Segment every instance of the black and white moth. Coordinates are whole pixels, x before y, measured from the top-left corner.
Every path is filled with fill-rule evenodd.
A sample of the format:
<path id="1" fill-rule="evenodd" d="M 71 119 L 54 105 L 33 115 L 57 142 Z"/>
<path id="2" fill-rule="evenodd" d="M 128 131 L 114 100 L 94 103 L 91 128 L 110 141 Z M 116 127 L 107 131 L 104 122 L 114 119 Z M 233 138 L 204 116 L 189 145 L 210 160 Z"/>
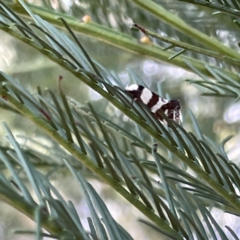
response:
<path id="1" fill-rule="evenodd" d="M 164 121 L 160 113 L 161 112 L 165 114 L 168 118 L 178 123 L 180 123 L 181 119 L 181 109 L 179 100 L 168 100 L 163 98 L 157 94 L 153 92 L 147 88 L 137 84 L 133 84 L 126 87 L 125 90 L 134 101 L 140 101 L 147 106 L 157 119 L 164 122 Z"/>

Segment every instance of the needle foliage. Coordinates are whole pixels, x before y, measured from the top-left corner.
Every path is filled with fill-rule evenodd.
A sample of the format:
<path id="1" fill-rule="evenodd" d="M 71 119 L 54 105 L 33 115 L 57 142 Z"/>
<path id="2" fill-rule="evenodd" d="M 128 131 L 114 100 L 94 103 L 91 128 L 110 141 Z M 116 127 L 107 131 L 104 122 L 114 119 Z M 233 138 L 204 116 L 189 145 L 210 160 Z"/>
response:
<path id="1" fill-rule="evenodd" d="M 189 113 L 192 130 L 186 130 L 184 123 L 180 125 L 167 119 L 167 126 L 157 121 L 145 106 L 134 104 L 124 91 L 124 85 L 118 75 L 94 59 L 83 46 L 80 34 L 130 52 L 159 61 L 166 62 L 196 74 L 199 80 L 187 79 L 188 82 L 200 89 L 203 95 L 239 99 L 240 79 L 238 73 L 240 62 L 240 55 L 234 47 L 225 46 L 208 24 L 214 23 L 218 27 L 219 14 L 223 14 L 226 19 L 226 26 L 220 23 L 222 30 L 229 30 L 227 26 L 232 26 L 232 31 L 239 29 L 240 3 L 234 0 L 208 1 L 152 1 L 148 0 L 98 1 L 85 1 L 85 4 L 74 4 L 67 11 L 63 3 L 58 0 L 58 11 L 54 11 L 50 1 L 42 0 L 40 7 L 22 0 L 14 1 L 0 0 L 0 29 L 13 37 L 23 42 L 76 77 L 79 81 L 95 91 L 105 100 L 106 108 L 98 108 L 91 102 L 83 104 L 66 94 L 62 84 L 63 79 L 60 75 L 57 91 L 41 84 L 33 91 L 12 76 L 0 71 L 0 83 L 1 107 L 33 123 L 49 143 L 43 146 L 39 138 L 26 137 L 29 144 L 20 144 L 14 133 L 14 129 L 10 130 L 7 121 L 2 124 L 5 134 L 0 147 L 0 199 L 36 222 L 36 229 L 17 230 L 16 234 L 33 234 L 37 240 L 49 237 L 56 239 L 113 239 L 133 239 L 130 234 L 113 218 L 102 198 L 88 181 L 88 176 L 94 176 L 98 181 L 109 185 L 112 190 L 127 200 L 128 204 L 138 209 L 146 217 L 139 219 L 139 229 L 142 223 L 159 234 L 159 239 L 164 235 L 169 239 L 240 239 L 230 226 L 221 226 L 214 218 L 210 210 L 214 207 L 233 215 L 240 216 L 239 190 L 240 186 L 240 168 L 228 156 L 224 148 L 227 139 L 221 144 L 212 141 L 210 137 L 203 134 L 193 113 Z M 72 201 L 62 196 L 61 192 L 52 183 L 50 174 L 60 168 L 64 169 L 78 181 L 90 213 L 85 226 Z M 194 18 L 194 13 L 201 10 L 206 18 L 202 17 L 201 21 L 207 24 L 197 24 L 196 18 L 189 25 L 185 20 Z M 137 39 L 140 30 L 155 43 L 142 45 Z M 84 15 L 91 12 L 92 21 L 85 23 L 76 18 L 77 14 Z M 134 72 L 128 71 L 133 83 L 146 84 Z M 135 24 L 135 31 L 127 25 L 127 17 Z M 183 7 L 191 5 L 192 12 L 180 11 Z M 119 118 L 113 113 L 113 108 L 122 112 Z M 179 10 L 178 14 L 173 14 L 171 10 Z M 127 116 L 128 122 L 123 124 L 119 119 L 123 122 Z M 109 115 L 109 105 L 112 109 Z"/>

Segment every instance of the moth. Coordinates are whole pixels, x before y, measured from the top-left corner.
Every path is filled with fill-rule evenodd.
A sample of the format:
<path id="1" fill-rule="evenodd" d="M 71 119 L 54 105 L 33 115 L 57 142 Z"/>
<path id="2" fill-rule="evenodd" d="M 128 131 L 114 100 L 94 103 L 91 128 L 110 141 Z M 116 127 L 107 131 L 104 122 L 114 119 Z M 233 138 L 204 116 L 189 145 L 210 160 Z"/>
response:
<path id="1" fill-rule="evenodd" d="M 153 92 L 147 88 L 141 85 L 135 84 L 131 84 L 133 85 L 128 85 L 125 89 L 125 90 L 134 101 L 140 101 L 148 107 L 149 109 L 157 119 L 163 122 L 164 122 L 164 120 L 161 115 L 160 112 L 164 113 L 168 118 L 178 123 L 180 123 L 181 119 L 181 110 L 180 101 L 178 100 L 171 100 L 165 99 Z"/>

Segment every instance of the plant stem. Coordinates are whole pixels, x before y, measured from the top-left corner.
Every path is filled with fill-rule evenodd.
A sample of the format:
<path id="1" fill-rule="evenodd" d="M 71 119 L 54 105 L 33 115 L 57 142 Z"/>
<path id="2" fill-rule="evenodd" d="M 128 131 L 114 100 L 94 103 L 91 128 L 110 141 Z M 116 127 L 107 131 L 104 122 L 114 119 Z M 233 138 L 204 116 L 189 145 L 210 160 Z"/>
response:
<path id="1" fill-rule="evenodd" d="M 53 139 L 62 146 L 74 156 L 89 169 L 96 175 L 115 190 L 122 196 L 126 199 L 134 206 L 153 222 L 161 229 L 166 232 L 175 239 L 179 240 L 183 239 L 178 235 L 178 233 L 171 228 L 169 226 L 134 196 L 130 193 L 123 187 L 111 177 L 107 174 L 105 170 L 100 168 L 86 155 L 82 153 L 77 149 L 75 145 L 65 139 L 43 119 L 34 115 L 29 109 L 19 102 L 13 97 L 4 90 L 0 89 L 0 94 L 7 97 L 7 101 L 13 105 L 17 110 L 39 127 L 43 130 Z"/>
<path id="2" fill-rule="evenodd" d="M 158 34 L 144 28 L 135 23 L 136 24 L 132 25 L 136 27 L 145 34 L 152 37 L 163 41 L 169 43 L 173 45 L 172 47 L 180 47 L 184 49 L 193 51 L 207 56 L 212 57 L 216 59 L 223 60 L 234 65 L 239 66 L 240 66 L 240 60 L 235 59 L 227 57 L 223 55 L 216 52 L 211 51 L 200 47 L 197 47 L 193 45 L 175 40 L 167 37 L 162 36 Z"/>
<path id="3" fill-rule="evenodd" d="M 191 36 L 192 38 L 208 48 L 215 51 L 219 53 L 227 56 L 231 58 L 240 59 L 240 54 L 236 51 L 224 45 L 220 42 L 213 38 L 209 37 L 203 33 L 194 28 L 187 24 L 181 19 L 179 18 L 175 15 L 166 10 L 158 4 L 152 1 L 148 0 L 130 0 L 139 6 L 153 15 L 157 17 L 174 28 L 183 33 L 187 36 Z"/>
<path id="4" fill-rule="evenodd" d="M 164 51 L 159 46 L 153 45 L 142 44 L 132 37 L 126 34 L 118 32 L 106 27 L 93 22 L 87 23 L 80 22 L 79 20 L 65 15 L 60 13 L 45 9 L 29 4 L 28 6 L 34 14 L 38 15 L 45 20 L 59 27 L 63 27 L 62 21 L 59 19 L 60 17 L 66 20 L 71 29 L 78 33 L 86 35 L 115 46 L 122 49 L 138 54 L 144 55 L 145 57 L 149 57 L 157 61 L 163 61 L 176 66 L 184 69 L 188 71 L 193 72 L 193 71 L 186 62 L 190 62 L 192 66 L 200 72 L 208 77 L 214 78 L 205 67 L 205 63 L 183 55 L 177 57 L 171 60 L 168 59 L 176 53 L 172 51 Z M 24 15 L 26 18 L 28 15 L 21 5 L 17 4 L 7 3 L 5 4 L 14 11 Z M 10 29 L 0 25 L 0 29 L 4 30 L 16 38 L 16 37 L 27 43 L 31 45 L 31 43 L 20 36 Z M 233 80 L 240 81 L 239 77 L 235 74 L 227 70 L 221 69 L 224 73 L 233 79 Z"/>

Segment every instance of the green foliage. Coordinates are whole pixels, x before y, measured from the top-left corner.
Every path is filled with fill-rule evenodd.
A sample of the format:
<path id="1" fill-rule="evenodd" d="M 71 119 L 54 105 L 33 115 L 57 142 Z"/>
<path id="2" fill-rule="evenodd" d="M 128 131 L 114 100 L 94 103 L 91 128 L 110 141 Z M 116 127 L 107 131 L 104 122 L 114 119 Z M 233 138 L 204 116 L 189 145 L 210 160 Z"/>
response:
<path id="1" fill-rule="evenodd" d="M 98 181 L 106 183 L 116 192 L 122 196 L 148 219 L 140 219 L 141 223 L 172 239 L 228 239 L 229 232 L 233 238 L 239 239 L 229 225 L 224 230 L 213 217 L 210 208 L 215 207 L 231 214 L 240 215 L 239 188 L 240 188 L 239 167 L 229 159 L 224 149 L 224 144 L 229 138 L 220 146 L 212 141 L 201 132 L 195 117 L 190 111 L 192 130 L 188 131 L 184 126 L 171 121 L 164 116 L 167 126 L 156 120 L 145 106 L 135 104 L 123 91 L 124 85 L 117 75 L 90 57 L 77 33 L 81 33 L 129 51 L 167 62 L 197 74 L 201 80 L 188 80 L 189 83 L 200 86 L 204 95 L 239 99 L 239 76 L 234 72 L 238 71 L 240 55 L 236 51 L 187 24 L 181 19 L 166 10 L 160 1 L 123 1 L 116 6 L 114 1 L 103 0 L 100 12 L 96 13 L 91 1 L 87 4 L 87 8 L 99 23 L 84 23 L 66 14 L 60 1 L 59 13 L 52 11 L 50 1 L 41 1 L 47 9 L 29 4 L 22 0 L 12 2 L 0 0 L 0 29 L 23 42 L 56 63 L 99 94 L 123 114 L 118 118 L 108 114 L 107 108 L 101 112 L 93 103 L 82 104 L 65 94 L 60 76 L 57 92 L 50 89 L 44 90 L 39 86 L 33 94 L 20 82 L 0 71 L 2 103 L 1 107 L 29 120 L 34 124 L 52 147 L 41 146 L 40 141 L 27 137 L 31 144 L 25 146 L 19 144 L 6 123 L 3 124 L 6 134 L 6 142 L 1 145 L 0 199 L 32 219 L 36 222 L 36 229 L 16 232 L 23 234 L 34 234 L 38 240 L 48 236 L 57 239 L 132 239 L 129 233 L 125 230 L 113 219 L 104 202 L 91 184 L 86 181 L 87 176 L 94 176 Z M 89 231 L 83 227 L 83 221 L 71 201 L 66 202 L 59 191 L 51 183 L 51 172 L 63 167 L 67 175 L 70 171 L 79 183 L 91 214 L 88 219 Z M 179 38 L 173 40 L 170 33 L 165 38 L 151 30 L 140 28 L 145 34 L 160 41 L 158 45 L 141 45 L 124 22 L 123 16 L 127 16 L 134 3 L 138 6 L 134 20 L 141 24 L 141 16 L 150 19 L 154 16 L 177 30 L 171 29 Z M 235 24 L 239 13 L 239 3 L 235 1 L 186 1 L 212 9 L 220 8 L 226 13 L 231 13 L 231 23 Z M 112 29 L 111 21 L 107 17 L 107 4 L 115 18 L 117 31 Z M 129 75 L 134 82 L 141 83 L 139 77 L 129 70 Z M 124 116 L 132 120 L 125 124 L 120 123 Z M 30 23 L 19 14 L 32 18 Z M 46 148 L 46 152 L 39 152 L 39 147 Z M 153 21 L 155 30 L 160 27 Z M 121 9 L 126 9 L 127 13 L 122 14 Z M 215 64 L 210 64 L 210 59 L 214 59 Z M 72 8 L 72 15 L 76 14 Z M 64 28 L 65 32 L 57 28 Z M 46 166 L 43 171 L 41 165 Z"/>

